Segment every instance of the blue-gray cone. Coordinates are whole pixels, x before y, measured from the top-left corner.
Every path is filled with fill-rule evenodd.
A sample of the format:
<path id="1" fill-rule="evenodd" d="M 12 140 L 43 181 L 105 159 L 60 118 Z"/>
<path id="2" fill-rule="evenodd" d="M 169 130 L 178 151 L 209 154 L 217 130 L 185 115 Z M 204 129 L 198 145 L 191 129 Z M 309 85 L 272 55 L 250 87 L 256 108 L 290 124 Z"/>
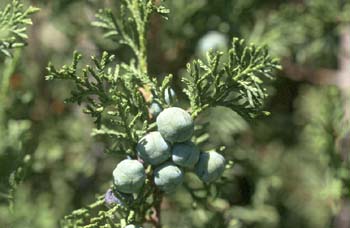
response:
<path id="1" fill-rule="evenodd" d="M 194 123 L 192 118 L 189 113 L 182 109 L 177 107 L 172 107 L 163 110 L 158 116 L 156 120 L 158 131 L 160 132 L 164 139 L 172 143 L 178 142 L 182 142 L 190 140 L 193 134 L 194 130 Z"/>

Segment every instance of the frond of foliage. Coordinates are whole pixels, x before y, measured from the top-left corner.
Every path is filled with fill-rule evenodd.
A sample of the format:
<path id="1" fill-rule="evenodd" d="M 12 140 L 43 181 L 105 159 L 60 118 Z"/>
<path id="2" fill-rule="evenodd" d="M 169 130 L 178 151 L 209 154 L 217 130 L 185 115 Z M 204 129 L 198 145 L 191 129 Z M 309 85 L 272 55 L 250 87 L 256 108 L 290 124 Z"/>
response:
<path id="1" fill-rule="evenodd" d="M 96 16 L 98 20 L 92 23 L 95 26 L 104 30 L 104 37 L 109 38 L 116 41 L 117 43 L 128 46 L 134 53 L 140 67 L 141 74 L 147 74 L 146 34 L 148 26 L 149 19 L 152 13 L 157 13 L 165 17 L 170 12 L 165 7 L 160 4 L 159 5 L 155 5 L 152 0 L 143 1 L 137 0 L 123 0 L 119 9 L 118 16 L 116 18 L 110 9 L 106 9 L 100 10 Z"/>
<path id="2" fill-rule="evenodd" d="M 16 48 L 24 46 L 26 41 L 28 37 L 26 33 L 27 31 L 27 26 L 32 24 L 32 19 L 31 21 L 30 16 L 37 12 L 39 9 L 31 6 L 25 9 L 23 4 L 19 0 L 14 0 L 9 4 L 0 12 L 0 52 L 7 56 L 10 56 L 10 49 Z"/>
<path id="3" fill-rule="evenodd" d="M 268 95 L 264 86 L 264 82 L 268 79 L 272 79 L 276 69 L 281 69 L 277 59 L 272 58 L 265 47 L 258 47 L 252 44 L 247 46 L 245 42 L 246 41 L 234 38 L 232 42 L 232 47 L 228 52 L 228 61 L 222 60 L 223 53 L 208 53 L 206 63 L 201 60 L 196 60 L 191 64 L 186 65 L 189 76 L 184 78 L 183 81 L 186 85 L 184 91 L 189 98 L 193 115 L 196 116 L 202 111 L 209 107 L 222 106 L 227 107 L 235 111 L 245 117 L 251 118 L 260 113 L 265 99 Z"/>
<path id="4" fill-rule="evenodd" d="M 18 120 L 12 119 L 7 115 L 7 111 L 11 108 L 8 103 L 8 95 L 10 84 L 10 79 L 18 64 L 20 56 L 20 50 L 18 50 L 12 58 L 7 58 L 1 64 L 2 71 L 0 77 L 0 142 L 0 199 L 4 199 L 9 205 L 11 211 L 13 208 L 17 186 L 23 181 L 31 157 L 23 151 L 23 147 L 26 142 L 31 123 L 27 120 Z M 17 0 L 13 0 L 12 3 L 8 4 L 4 9 L 0 11 L 0 52 L 7 57 L 11 56 L 10 49 L 23 47 L 27 38 L 26 32 L 27 26 L 32 24 L 30 17 L 39 10 L 34 7 L 30 7 L 24 10 L 24 5 Z"/>
<path id="5" fill-rule="evenodd" d="M 163 16 L 168 13 L 167 9 L 150 1 L 126 0 L 121 3 L 117 18 L 109 9 L 100 11 L 97 15 L 98 21 L 92 24 L 104 30 L 104 36 L 129 47 L 136 56 L 128 63 L 114 63 L 115 57 L 104 52 L 101 58 L 92 57 L 93 64 L 82 68 L 77 65 L 82 56 L 77 53 L 73 54 L 73 62 L 58 69 L 49 63 L 47 80 L 64 80 L 71 81 L 75 88 L 71 93 L 71 97 L 65 101 L 85 105 L 84 112 L 94 118 L 97 128 L 93 130 L 91 134 L 106 136 L 114 141 L 107 151 L 117 154 L 126 155 L 136 158 L 135 146 L 140 138 L 155 127 L 154 119 L 150 118 L 148 108 L 150 104 L 149 98 L 165 107 L 169 106 L 162 95 L 171 84 L 173 76 L 170 74 L 161 81 L 148 75 L 146 41 L 147 24 L 152 13 L 159 13 Z M 260 114 L 264 101 L 267 96 L 265 85 L 266 80 L 272 79 L 274 71 L 280 68 L 277 60 L 270 57 L 265 47 L 258 47 L 254 45 L 248 45 L 242 40 L 234 38 L 231 49 L 224 53 L 208 53 L 207 61 L 197 60 L 187 66 L 189 75 L 183 79 L 184 91 L 188 97 L 192 117 L 196 117 L 208 107 L 222 106 L 227 107 L 246 117 L 252 118 Z M 139 195 L 133 195 L 132 203 L 107 207 L 101 195 L 95 202 L 85 208 L 79 209 L 66 216 L 63 221 L 64 227 L 95 227 L 103 225 L 107 227 L 123 227 L 129 223 L 155 223 L 153 214 L 163 195 L 147 180 L 146 184 Z M 216 196 L 220 183 L 212 186 L 201 184 L 195 186 L 185 185 L 193 201 L 205 207 L 209 207 L 207 200 Z M 147 169 L 146 173 L 150 174 L 152 170 Z"/>
<path id="6" fill-rule="evenodd" d="M 136 67 L 132 62 L 130 65 L 123 64 L 119 64 L 112 68 L 110 66 L 115 57 L 104 52 L 100 60 L 94 57 L 92 59 L 94 66 L 87 66 L 80 71 L 77 68 L 81 55 L 75 52 L 72 64 L 65 66 L 58 70 L 52 65 L 47 68 L 50 73 L 47 79 L 69 80 L 74 82 L 76 89 L 72 91 L 72 96 L 65 101 L 80 104 L 86 104 L 84 112 L 92 116 L 95 120 L 97 127 L 93 132 L 94 135 L 107 135 L 113 138 L 118 142 L 112 150 L 123 153 L 132 154 L 138 139 L 147 129 L 148 125 L 148 115 L 147 106 L 143 96 L 138 90 L 142 84 L 141 80 L 137 77 L 138 73 Z"/>

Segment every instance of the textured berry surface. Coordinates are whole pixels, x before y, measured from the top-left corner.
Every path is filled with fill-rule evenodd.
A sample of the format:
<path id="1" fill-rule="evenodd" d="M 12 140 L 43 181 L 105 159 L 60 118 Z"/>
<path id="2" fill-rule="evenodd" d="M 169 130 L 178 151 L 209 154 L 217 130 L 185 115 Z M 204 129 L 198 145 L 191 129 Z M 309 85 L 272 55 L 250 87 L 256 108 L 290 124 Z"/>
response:
<path id="1" fill-rule="evenodd" d="M 169 144 L 165 141 L 159 132 L 150 132 L 142 138 L 141 139 L 138 143 L 136 149 L 140 158 L 142 158 L 145 162 L 150 164 L 153 165 L 157 165 L 167 160 L 170 156 L 170 148 Z"/>
<path id="2" fill-rule="evenodd" d="M 164 138 L 166 140 L 173 143 L 176 142 L 181 142 L 188 141 L 192 137 L 194 130 L 194 125 L 193 120 L 189 113 L 182 109 L 175 107 L 171 107 L 173 108 L 168 108 L 162 111 L 157 118 L 156 123 L 157 121 L 158 130 Z"/>
<path id="3" fill-rule="evenodd" d="M 146 177 L 145 170 L 143 166 L 139 161 L 135 160 L 131 160 L 126 159 L 122 161 L 121 161 L 114 170 L 113 173 L 115 188 L 119 191 L 125 193 L 134 193 L 138 192 L 143 185 Z"/>
<path id="4" fill-rule="evenodd" d="M 172 151 L 172 159 L 174 163 L 180 166 L 186 167 L 189 168 L 193 168 L 199 160 L 200 150 L 193 142 L 189 141 L 188 142 L 180 143 L 174 145 Z"/>
<path id="5" fill-rule="evenodd" d="M 216 180 L 221 176 L 224 171 L 225 167 L 225 158 L 220 154 L 216 152 L 201 152 L 199 160 L 195 168 L 195 171 L 198 176 L 202 181 L 207 183 L 212 182 Z"/>
<path id="6" fill-rule="evenodd" d="M 165 192 L 169 193 L 175 191 L 175 190 L 178 186 L 182 184 L 183 180 L 183 172 L 181 169 L 171 162 L 168 162 L 155 169 L 154 174 L 154 182 L 156 186 Z"/>

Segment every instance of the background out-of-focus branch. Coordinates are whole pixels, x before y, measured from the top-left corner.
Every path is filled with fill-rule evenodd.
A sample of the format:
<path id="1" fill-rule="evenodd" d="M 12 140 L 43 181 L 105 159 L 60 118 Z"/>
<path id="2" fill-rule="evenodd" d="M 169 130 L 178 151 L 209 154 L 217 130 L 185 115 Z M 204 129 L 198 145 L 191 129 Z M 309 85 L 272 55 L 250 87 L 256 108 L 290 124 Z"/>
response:
<path id="1" fill-rule="evenodd" d="M 342 121 L 345 127 L 350 125 L 350 25 L 347 24 L 342 26 L 340 34 L 340 41 L 338 57 L 338 69 L 314 69 L 307 66 L 303 66 L 293 63 L 286 59 L 283 62 L 284 71 L 286 72 L 286 76 L 297 81 L 307 81 L 317 85 L 334 85 L 338 87 L 342 90 L 342 96 L 344 100 L 344 117 Z M 350 227 L 350 202 L 347 200 L 343 200 L 339 214 L 336 218 L 334 226 L 338 228 L 346 228 Z M 341 151 L 344 162 L 348 161 L 350 156 L 350 135 L 346 134 L 342 141 Z"/>
<path id="2" fill-rule="evenodd" d="M 322 85 L 335 85 L 341 88 L 348 89 L 350 86 L 350 25 L 345 25 L 342 29 L 340 38 L 339 53 L 338 57 L 339 69 L 314 68 L 307 66 L 298 65 L 287 59 L 282 60 L 284 70 L 287 76 L 293 80 L 302 81 L 300 80 L 308 81 L 315 84 Z"/>

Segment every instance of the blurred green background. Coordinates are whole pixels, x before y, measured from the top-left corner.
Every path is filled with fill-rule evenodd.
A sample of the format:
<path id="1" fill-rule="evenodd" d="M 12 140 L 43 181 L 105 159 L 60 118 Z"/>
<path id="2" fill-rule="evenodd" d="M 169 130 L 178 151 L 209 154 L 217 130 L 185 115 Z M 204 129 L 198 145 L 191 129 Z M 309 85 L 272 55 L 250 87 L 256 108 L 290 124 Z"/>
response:
<path id="1" fill-rule="evenodd" d="M 190 195 L 183 189 L 165 200 L 162 206 L 164 227 L 232 228 L 247 227 L 323 228 L 329 227 L 350 228 L 350 135 L 349 123 L 350 61 L 350 0 L 195 0 L 168 0 L 164 3 L 171 11 L 168 21 L 156 16 L 152 18 L 148 31 L 149 68 L 152 75 L 160 78 L 167 73 L 174 73 L 175 79 L 174 88 L 180 100 L 184 98 L 180 79 L 184 74 L 186 63 L 194 58 L 203 57 L 198 46 L 200 39 L 211 31 L 221 32 L 228 39 L 239 37 L 260 45 L 267 45 L 273 56 L 280 58 L 284 68 L 268 86 L 270 97 L 265 107 L 272 115 L 247 122 L 229 110 L 222 108 L 211 109 L 199 118 L 199 123 L 205 123 L 211 136 L 204 148 L 211 148 L 221 145 L 227 146 L 225 153 L 226 158 L 235 162 L 235 167 L 224 174 L 226 181 L 218 185 L 219 195 L 218 199 L 208 199 L 205 205 L 194 205 Z M 122 157 L 104 154 L 105 144 L 103 138 L 93 138 L 90 134 L 93 125 L 92 120 L 83 114 L 80 107 L 62 102 L 69 96 L 71 84 L 45 82 L 46 67 L 50 61 L 59 66 L 70 62 L 72 50 L 78 50 L 86 56 L 100 53 L 105 50 L 116 55 L 118 61 L 130 59 L 130 54 L 127 49 L 103 38 L 102 32 L 90 25 L 98 9 L 106 7 L 117 9 L 118 0 L 32 0 L 24 3 L 41 8 L 40 12 L 33 16 L 33 25 L 29 29 L 28 47 L 14 52 L 14 57 L 17 61 L 5 99 L 1 103 L 4 119 L 0 129 L 7 136 L 0 138 L 0 227 L 42 228 L 60 227 L 60 219 L 73 210 L 93 202 L 96 196 L 105 192 L 111 183 L 111 172 Z M 10 62 L 1 57 L 0 74 L 4 74 Z M 1 0 L 1 9 L 9 1 Z M 13 185 L 13 178 L 19 180 Z M 194 178 L 188 174 L 189 181 Z"/>

